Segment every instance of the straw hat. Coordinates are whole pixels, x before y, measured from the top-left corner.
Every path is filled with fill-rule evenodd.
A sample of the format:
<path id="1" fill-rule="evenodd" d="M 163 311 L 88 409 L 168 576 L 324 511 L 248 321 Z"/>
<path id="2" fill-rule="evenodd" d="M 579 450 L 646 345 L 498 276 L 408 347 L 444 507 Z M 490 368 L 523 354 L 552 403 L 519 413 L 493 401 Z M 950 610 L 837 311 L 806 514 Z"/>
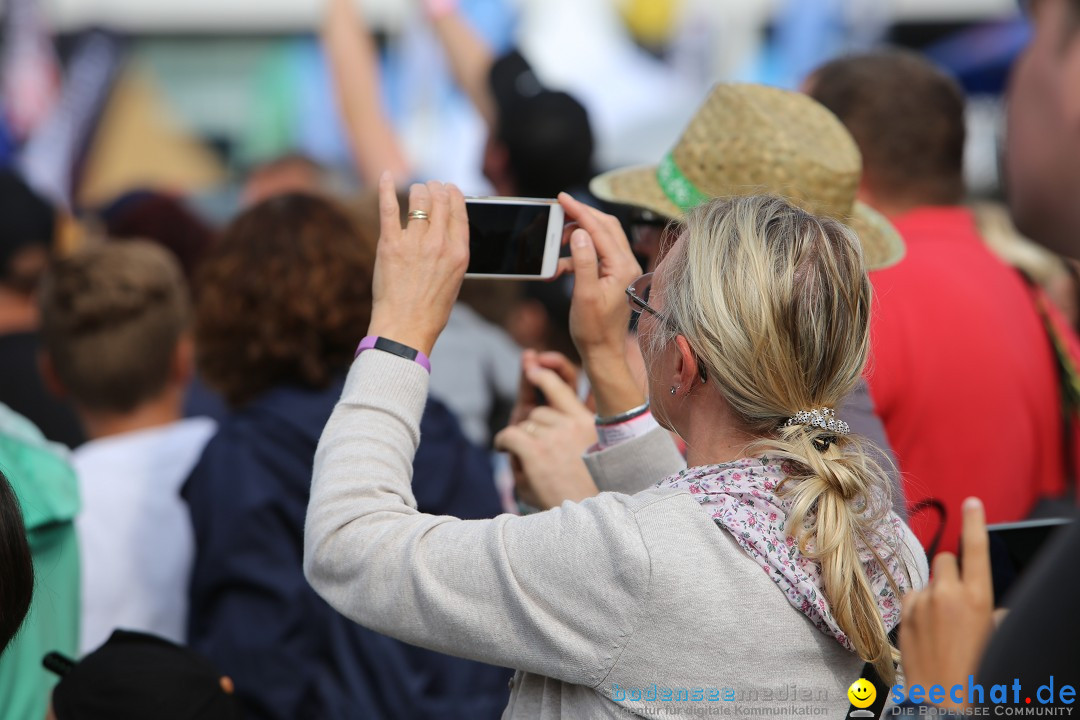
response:
<path id="1" fill-rule="evenodd" d="M 594 178 L 590 184 L 591 193 L 604 200 L 636 206 L 679 220 L 685 211 L 711 198 L 765 194 L 779 195 L 811 213 L 837 219 L 850 226 L 859 236 L 869 269 L 889 267 L 903 258 L 905 247 L 898 233 L 885 217 L 855 199 L 862 170 L 861 155 L 850 133 L 829 110 L 805 95 L 760 85 L 724 84 L 716 85 L 675 146 L 659 165 L 617 169 Z"/>

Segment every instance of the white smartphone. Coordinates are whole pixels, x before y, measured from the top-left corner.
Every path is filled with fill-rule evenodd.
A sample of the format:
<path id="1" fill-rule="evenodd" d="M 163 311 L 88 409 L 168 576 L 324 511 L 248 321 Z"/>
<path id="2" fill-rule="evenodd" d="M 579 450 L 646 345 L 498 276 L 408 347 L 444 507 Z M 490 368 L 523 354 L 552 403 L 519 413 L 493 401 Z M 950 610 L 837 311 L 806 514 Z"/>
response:
<path id="1" fill-rule="evenodd" d="M 555 275 L 559 256 L 564 222 L 563 208 L 554 200 L 506 197 L 475 197 L 466 199 L 470 233 L 470 259 L 466 274 L 470 278 L 515 279 L 527 280 L 548 279 Z"/>

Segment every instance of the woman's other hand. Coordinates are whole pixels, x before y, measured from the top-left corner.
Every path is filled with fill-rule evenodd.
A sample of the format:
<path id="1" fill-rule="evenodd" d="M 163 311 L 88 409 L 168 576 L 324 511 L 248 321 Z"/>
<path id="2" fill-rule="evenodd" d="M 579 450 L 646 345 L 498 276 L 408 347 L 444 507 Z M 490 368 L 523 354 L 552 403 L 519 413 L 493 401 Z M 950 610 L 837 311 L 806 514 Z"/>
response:
<path id="1" fill-rule="evenodd" d="M 410 186 L 409 211 L 427 213 L 427 218 L 410 218 L 405 228 L 401 228 L 399 210 L 392 176 L 385 172 L 379 180 L 380 232 L 374 272 L 372 317 L 368 334 L 382 336 L 429 354 L 446 323 L 461 286 L 469 259 L 469 231 L 464 197 L 458 188 L 435 181 Z"/>
<path id="2" fill-rule="evenodd" d="M 540 509 L 554 507 L 567 500 L 576 501 L 595 495 L 598 491 L 581 457 L 597 440 L 593 413 L 579 400 L 573 387 L 560 372 L 541 365 L 534 352 L 528 359 L 523 359 L 526 381 L 531 385 L 526 391 L 533 397 L 531 408 L 521 420 L 500 432 L 495 439 L 495 447 L 511 454 L 517 493 L 522 500 Z M 542 392 L 547 404 L 539 405 L 535 402 L 537 388 Z M 514 413 L 520 418 L 526 405 L 519 400 Z"/>
<path id="3" fill-rule="evenodd" d="M 567 217 L 577 225 L 569 237 L 575 282 L 570 318 L 571 335 L 583 358 L 621 354 L 629 322 L 630 312 L 624 291 L 642 272 L 619 221 L 614 217 L 581 203 L 566 193 L 560 193 L 559 200 Z"/>
<path id="4" fill-rule="evenodd" d="M 644 393 L 629 368 L 625 353 L 630 314 L 630 309 L 626 297 L 626 289 L 642 272 L 619 221 L 613 217 L 581 203 L 564 192 L 558 198 L 567 216 L 579 226 L 570 233 L 571 263 L 575 278 L 570 315 L 570 330 L 595 394 L 597 413 L 603 416 L 614 415 L 640 405 L 644 400 Z M 568 267 L 564 258 L 562 267 Z"/>

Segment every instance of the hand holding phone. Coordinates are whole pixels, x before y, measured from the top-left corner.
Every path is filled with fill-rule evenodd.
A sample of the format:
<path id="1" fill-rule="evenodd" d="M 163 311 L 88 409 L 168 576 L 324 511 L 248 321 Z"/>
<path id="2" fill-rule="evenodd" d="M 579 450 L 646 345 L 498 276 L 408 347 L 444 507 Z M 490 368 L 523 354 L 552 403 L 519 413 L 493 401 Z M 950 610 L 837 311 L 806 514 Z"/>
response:
<path id="1" fill-rule="evenodd" d="M 411 185 L 409 199 L 409 220 L 405 228 L 401 226 L 398 202 L 392 176 L 385 172 L 380 180 L 380 236 L 376 256 L 372 289 L 373 300 L 371 318 L 367 334 L 380 336 L 428 354 L 445 326 L 459 291 L 468 260 L 468 230 L 464 198 L 456 186 L 433 182 Z"/>
<path id="2" fill-rule="evenodd" d="M 560 193 L 559 200 L 568 218 L 580 225 L 570 236 L 573 272 L 575 277 L 570 316 L 570 331 L 593 389 L 597 412 L 601 415 L 615 415 L 640 405 L 645 399 L 639 382 L 626 360 L 626 344 L 630 313 L 626 298 L 626 289 L 642 272 L 618 220 L 576 200 L 566 193 Z"/>

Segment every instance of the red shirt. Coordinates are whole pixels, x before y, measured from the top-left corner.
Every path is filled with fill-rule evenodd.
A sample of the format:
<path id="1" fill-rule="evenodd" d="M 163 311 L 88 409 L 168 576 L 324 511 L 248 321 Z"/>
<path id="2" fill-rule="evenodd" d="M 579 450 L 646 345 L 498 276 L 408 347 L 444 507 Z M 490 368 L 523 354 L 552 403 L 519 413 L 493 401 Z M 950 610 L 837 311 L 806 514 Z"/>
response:
<path id="1" fill-rule="evenodd" d="M 973 494 L 983 499 L 989 523 L 1023 519 L 1041 494 L 1062 491 L 1064 475 L 1061 398 L 1053 351 L 1029 289 L 1019 274 L 991 253 L 979 237 L 971 211 L 961 207 L 924 207 L 893 219 L 907 246 L 907 255 L 897 266 L 871 273 L 875 302 L 867 380 L 899 465 L 909 506 L 929 496 L 939 499 L 946 507 L 946 523 L 940 549 L 956 551 L 961 525 L 961 502 Z M 912 528 L 925 546 L 929 544 L 939 524 L 935 512 L 923 512 L 911 518 Z"/>

